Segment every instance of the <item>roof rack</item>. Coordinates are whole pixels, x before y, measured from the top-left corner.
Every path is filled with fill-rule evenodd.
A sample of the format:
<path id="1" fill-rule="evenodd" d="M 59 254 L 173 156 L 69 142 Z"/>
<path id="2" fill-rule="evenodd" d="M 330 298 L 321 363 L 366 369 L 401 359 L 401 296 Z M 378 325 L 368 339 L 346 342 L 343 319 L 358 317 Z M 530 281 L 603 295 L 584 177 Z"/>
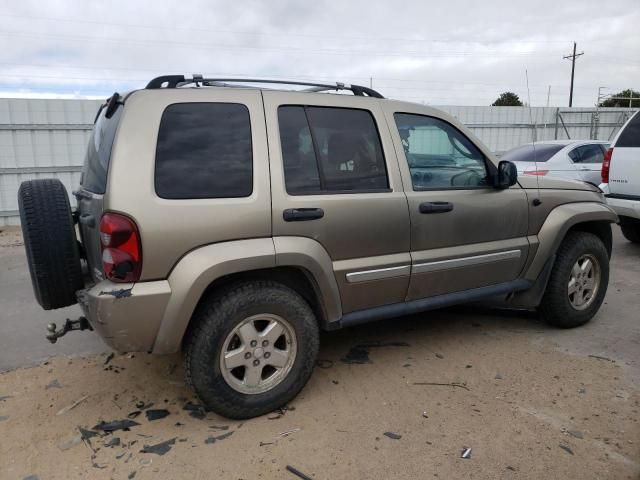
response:
<path id="1" fill-rule="evenodd" d="M 160 76 L 153 79 L 147 84 L 146 89 L 175 88 L 191 84 L 206 86 L 241 86 L 231 84 L 238 83 L 253 83 L 270 84 L 297 85 L 311 87 L 301 91 L 310 92 L 350 90 L 355 96 L 367 96 L 375 98 L 384 98 L 379 92 L 367 87 L 338 82 L 334 83 L 318 83 L 282 80 L 262 79 L 228 78 L 205 78 L 201 75 L 193 73 L 192 78 L 187 78 L 183 75 L 170 75 Z"/>

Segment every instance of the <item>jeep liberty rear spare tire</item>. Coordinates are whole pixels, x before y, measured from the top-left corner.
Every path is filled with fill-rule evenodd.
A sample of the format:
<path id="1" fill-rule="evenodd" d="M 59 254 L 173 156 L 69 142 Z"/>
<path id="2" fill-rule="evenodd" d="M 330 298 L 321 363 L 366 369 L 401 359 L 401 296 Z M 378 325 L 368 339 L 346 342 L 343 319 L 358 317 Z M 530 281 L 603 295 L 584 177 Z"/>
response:
<path id="1" fill-rule="evenodd" d="M 48 310 L 64 307 L 77 303 L 75 292 L 84 286 L 76 235 L 68 197 L 64 186 L 58 179 L 40 179 L 22 182 L 18 192 L 18 197 L 21 225 L 29 270 L 36 299 L 43 309 Z"/>
<path id="2" fill-rule="evenodd" d="M 313 370 L 318 350 L 319 334 L 315 316 L 309 304 L 297 293 L 284 285 L 270 281 L 253 281 L 236 284 L 202 301 L 195 313 L 185 341 L 185 369 L 188 382 L 208 409 L 229 418 L 239 419 L 259 416 L 281 407 L 294 398 L 307 382 Z"/>
<path id="3" fill-rule="evenodd" d="M 571 328 L 583 325 L 590 321 L 600 308 L 606 294 L 609 278 L 609 257 L 606 247 L 599 237 L 591 233 L 578 231 L 569 233 L 563 241 L 558 250 L 555 262 L 541 303 L 538 309 L 545 321 L 554 326 L 562 328 Z"/>

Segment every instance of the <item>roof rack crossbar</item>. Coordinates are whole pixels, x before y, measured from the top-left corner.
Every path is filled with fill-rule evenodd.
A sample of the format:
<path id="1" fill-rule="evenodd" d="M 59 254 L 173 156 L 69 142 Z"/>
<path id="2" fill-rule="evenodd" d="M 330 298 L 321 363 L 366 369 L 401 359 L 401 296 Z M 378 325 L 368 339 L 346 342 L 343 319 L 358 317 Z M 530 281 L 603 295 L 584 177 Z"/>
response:
<path id="1" fill-rule="evenodd" d="M 232 83 L 250 83 L 271 84 L 294 85 L 311 87 L 302 91 L 312 92 L 348 90 L 357 96 L 367 96 L 377 98 L 384 98 L 380 93 L 372 89 L 362 86 L 346 84 L 340 82 L 332 83 L 322 83 L 267 79 L 245 78 L 204 78 L 200 75 L 194 74 L 192 78 L 185 78 L 184 75 L 166 75 L 155 78 L 148 83 L 146 89 L 155 89 L 162 88 L 166 83 L 166 88 L 175 88 L 195 83 L 210 86 L 219 86 Z"/>

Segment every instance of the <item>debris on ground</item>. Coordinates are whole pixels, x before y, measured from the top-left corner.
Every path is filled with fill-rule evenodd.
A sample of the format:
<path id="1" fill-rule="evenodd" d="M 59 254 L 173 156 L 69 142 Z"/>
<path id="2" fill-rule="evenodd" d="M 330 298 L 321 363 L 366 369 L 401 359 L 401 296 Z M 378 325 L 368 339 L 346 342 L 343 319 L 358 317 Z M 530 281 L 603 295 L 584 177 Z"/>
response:
<path id="1" fill-rule="evenodd" d="M 64 414 L 73 409 L 83 402 L 88 398 L 88 395 L 84 395 L 84 396 L 80 398 L 71 404 L 59 410 L 56 414 L 56 416 L 59 416 Z"/>
<path id="2" fill-rule="evenodd" d="M 312 478 L 305 474 L 300 471 L 294 467 L 290 466 L 292 465 L 288 465 L 287 464 L 286 469 L 293 474 L 304 480 L 312 480 Z"/>
<path id="3" fill-rule="evenodd" d="M 136 475 L 136 471 L 132 471 L 128 476 L 128 480 L 129 480 L 133 479 Z"/>
<path id="4" fill-rule="evenodd" d="M 109 364 L 112 359 L 113 359 L 115 355 L 114 352 L 112 352 L 108 354 L 103 364 L 105 366 Z"/>
<path id="5" fill-rule="evenodd" d="M 423 411 L 422 416 L 425 418 L 429 418 L 427 412 L 425 411 Z"/>
<path id="6" fill-rule="evenodd" d="M 397 434 L 393 432 L 384 432 L 383 435 L 388 437 L 389 438 L 394 440 L 398 440 L 402 438 L 402 435 Z"/>
<path id="7" fill-rule="evenodd" d="M 324 359 L 319 359 L 317 360 L 316 361 L 316 366 L 323 369 L 327 369 L 333 367 L 334 363 L 332 360 Z"/>
<path id="8" fill-rule="evenodd" d="M 0 396 L 0 402 L 2 401 L 6 401 L 4 400 L 8 399 L 13 397 L 10 395 L 6 395 L 4 396 Z"/>
<path id="9" fill-rule="evenodd" d="M 575 430 L 567 430 L 566 433 L 578 439 L 583 439 L 583 435 L 582 432 Z"/>
<path id="10" fill-rule="evenodd" d="M 205 444 L 212 444 L 216 442 L 217 441 L 221 441 L 231 436 L 234 432 L 233 431 L 214 437 L 215 436 L 210 436 L 206 439 L 205 440 Z"/>
<path id="11" fill-rule="evenodd" d="M 146 416 L 149 421 L 153 421 L 167 417 L 170 413 L 168 410 L 164 409 L 152 409 L 144 411 Z"/>
<path id="12" fill-rule="evenodd" d="M 55 379 L 45 386 L 45 390 L 48 390 L 52 388 L 62 388 L 62 386 L 59 382 L 58 379 Z"/>
<path id="13" fill-rule="evenodd" d="M 212 429 L 221 431 L 225 431 L 229 429 L 229 426 L 227 425 L 210 425 L 209 428 Z"/>
<path id="14" fill-rule="evenodd" d="M 439 353 L 435 353 L 435 356 L 439 359 L 444 359 L 444 356 L 443 355 Z"/>
<path id="15" fill-rule="evenodd" d="M 470 390 L 466 385 L 465 383 L 457 382 L 444 383 L 432 382 L 414 382 L 413 385 L 439 386 L 446 386 L 457 387 L 462 388 L 468 391 Z"/>
<path id="16" fill-rule="evenodd" d="M 500 380 L 504 378 L 503 377 L 500 373 L 496 373 L 496 376 L 495 374 L 494 379 Z"/>
<path id="17" fill-rule="evenodd" d="M 142 453 L 149 453 L 156 454 L 161 456 L 165 454 L 171 450 L 171 446 L 175 444 L 176 437 L 159 443 L 154 445 L 144 445 L 143 449 L 139 451 Z"/>
<path id="18" fill-rule="evenodd" d="M 204 419 L 206 416 L 206 410 L 204 406 L 188 401 L 183 407 L 183 410 L 188 411 L 190 416 L 197 419 Z"/>
<path id="19" fill-rule="evenodd" d="M 354 345 L 341 360 L 343 362 L 349 364 L 361 364 L 372 363 L 369 357 L 370 349 L 372 348 L 387 347 L 409 347 L 409 344 L 405 342 L 372 342 L 370 343 Z"/>
<path id="20" fill-rule="evenodd" d="M 471 459 L 472 449 L 467 447 L 463 447 L 460 458 L 467 459 Z"/>
<path id="21" fill-rule="evenodd" d="M 570 447 L 566 445 L 562 444 L 559 444 L 559 447 L 568 453 L 572 455 L 574 455 L 574 453 Z"/>
<path id="22" fill-rule="evenodd" d="M 154 403 L 152 402 L 147 403 L 141 400 L 139 401 L 137 401 L 135 405 L 137 409 L 141 410 L 145 410 L 148 409 L 154 405 Z"/>
<path id="23" fill-rule="evenodd" d="M 126 419 L 121 420 L 116 420 L 108 422 L 102 421 L 93 427 L 93 430 L 100 430 L 109 433 L 119 430 L 129 431 L 131 427 L 140 425 L 139 423 L 132 420 Z"/>
<path id="24" fill-rule="evenodd" d="M 10 417 L 6 415 L 2 415 L 1 417 L 0 415 L 0 422 L 8 420 Z"/>
<path id="25" fill-rule="evenodd" d="M 142 411 L 141 410 L 138 410 L 130 412 L 127 416 L 130 419 L 134 419 L 142 413 Z"/>
<path id="26" fill-rule="evenodd" d="M 615 360 L 611 359 L 607 357 L 596 355 L 588 355 L 588 357 L 592 358 L 606 361 L 610 362 L 615 363 Z"/>
<path id="27" fill-rule="evenodd" d="M 82 443 L 83 441 L 83 435 L 79 434 L 65 441 L 58 443 L 58 447 L 61 451 L 65 451 L 70 449 Z"/>
<path id="28" fill-rule="evenodd" d="M 273 420 L 278 419 L 285 415 L 286 411 L 294 411 L 296 407 L 290 406 L 285 406 L 287 405 L 284 406 L 279 408 L 274 411 L 273 414 L 268 417 L 267 416 L 268 420 Z"/>
<path id="29" fill-rule="evenodd" d="M 121 439 L 118 437 L 114 437 L 103 445 L 106 447 L 111 447 L 120 446 L 121 444 Z"/>
<path id="30" fill-rule="evenodd" d="M 29 475 L 25 477 L 24 476 L 23 480 L 39 480 L 39 477 L 36 475 Z"/>
<path id="31" fill-rule="evenodd" d="M 300 431 L 300 428 L 296 428 L 291 430 L 279 433 L 275 438 L 281 437 L 285 437 L 297 432 Z"/>

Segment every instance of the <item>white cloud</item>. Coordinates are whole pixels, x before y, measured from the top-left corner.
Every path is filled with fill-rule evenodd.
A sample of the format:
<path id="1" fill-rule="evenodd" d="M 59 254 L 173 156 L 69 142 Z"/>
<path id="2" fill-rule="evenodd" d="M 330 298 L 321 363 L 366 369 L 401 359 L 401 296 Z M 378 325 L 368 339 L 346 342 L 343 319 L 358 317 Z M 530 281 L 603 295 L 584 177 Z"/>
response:
<path id="1" fill-rule="evenodd" d="M 148 0 L 100 2 L 61 0 L 46 2 L 29 0 L 7 3 L 0 14 L 0 92 L 105 96 L 113 92 L 142 87 L 153 76 L 169 73 L 202 73 L 210 75 L 287 77 L 300 79 L 335 80 L 368 85 L 369 81 L 386 96 L 435 104 L 487 105 L 503 91 L 511 89 L 526 99 L 525 73 L 528 69 L 532 104 L 546 105 L 548 85 L 551 85 L 551 105 L 567 106 L 571 63 L 561 57 L 570 53 L 574 39 L 586 54 L 577 60 L 574 106 L 593 106 L 599 86 L 611 87 L 610 93 L 625 88 L 640 88 L 640 38 L 635 31 L 640 21 L 640 6 L 636 0 L 609 1 L 605 9 L 599 0 L 517 2 L 509 1 L 478 2 L 451 0 L 447 2 L 397 2 L 387 1 L 313 2 L 277 1 L 230 2 L 205 0 L 157 4 Z"/>

